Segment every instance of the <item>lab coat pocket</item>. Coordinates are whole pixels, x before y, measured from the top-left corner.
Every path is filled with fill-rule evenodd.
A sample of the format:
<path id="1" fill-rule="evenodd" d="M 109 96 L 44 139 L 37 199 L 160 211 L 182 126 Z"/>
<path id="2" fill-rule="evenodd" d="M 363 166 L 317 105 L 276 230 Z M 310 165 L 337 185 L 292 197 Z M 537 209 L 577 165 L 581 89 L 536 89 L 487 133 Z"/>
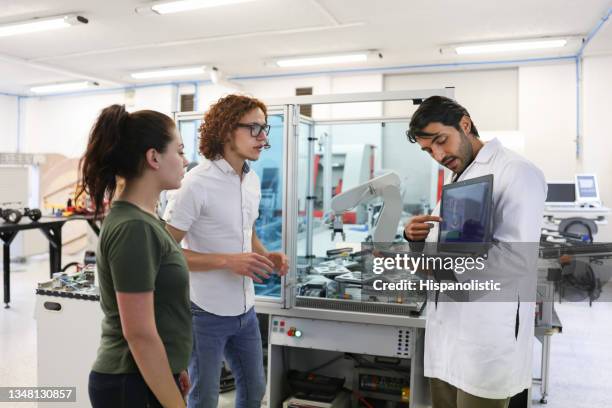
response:
<path id="1" fill-rule="evenodd" d="M 476 345 L 485 346 L 492 346 L 501 351 L 509 352 L 513 349 L 516 338 L 515 332 L 516 328 L 516 302 L 472 302 L 462 304 L 461 323 L 459 330 L 458 337 L 462 340 Z"/>

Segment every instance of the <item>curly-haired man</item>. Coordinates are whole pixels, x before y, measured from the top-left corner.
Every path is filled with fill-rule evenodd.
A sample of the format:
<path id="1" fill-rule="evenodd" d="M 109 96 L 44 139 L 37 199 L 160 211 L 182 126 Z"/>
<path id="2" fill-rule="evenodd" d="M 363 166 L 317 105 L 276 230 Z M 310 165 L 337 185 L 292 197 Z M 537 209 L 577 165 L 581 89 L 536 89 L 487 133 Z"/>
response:
<path id="1" fill-rule="evenodd" d="M 287 258 L 284 253 L 267 251 L 256 235 L 254 227 L 260 200 L 260 180 L 246 162 L 258 160 L 262 150 L 266 148 L 269 129 L 266 107 L 260 100 L 240 95 L 230 95 L 221 99 L 207 111 L 200 129 L 200 152 L 206 159 L 187 173 L 180 189 L 170 198 L 165 215 L 168 230 L 178 242 L 183 241 L 184 252 L 190 270 L 193 323 L 193 351 L 189 366 L 191 386 L 188 398 L 188 407 L 217 408 L 220 373 L 224 356 L 229 364 L 236 381 L 236 407 L 260 407 L 266 384 L 264 372 L 261 339 L 257 318 L 254 309 L 254 282 L 261 282 L 274 271 L 284 276 L 288 270 Z"/>

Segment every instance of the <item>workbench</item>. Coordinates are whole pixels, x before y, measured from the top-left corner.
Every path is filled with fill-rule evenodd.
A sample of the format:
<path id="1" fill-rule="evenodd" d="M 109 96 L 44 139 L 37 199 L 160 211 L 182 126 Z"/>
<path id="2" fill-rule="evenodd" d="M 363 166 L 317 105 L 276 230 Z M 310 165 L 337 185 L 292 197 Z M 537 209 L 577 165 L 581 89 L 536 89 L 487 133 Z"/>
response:
<path id="1" fill-rule="evenodd" d="M 0 223 L 0 238 L 3 243 L 3 272 L 4 300 L 5 308 L 9 308 L 10 298 L 10 246 L 19 231 L 35 229 L 39 229 L 49 241 L 49 255 L 50 277 L 55 273 L 61 270 L 62 244 L 62 227 L 67 221 L 83 220 L 88 223 L 96 235 L 99 235 L 100 227 L 97 220 L 91 215 L 75 215 L 67 217 L 44 217 L 37 221 L 31 221 L 28 219 L 22 219 L 21 222 L 15 224 L 6 222 Z"/>

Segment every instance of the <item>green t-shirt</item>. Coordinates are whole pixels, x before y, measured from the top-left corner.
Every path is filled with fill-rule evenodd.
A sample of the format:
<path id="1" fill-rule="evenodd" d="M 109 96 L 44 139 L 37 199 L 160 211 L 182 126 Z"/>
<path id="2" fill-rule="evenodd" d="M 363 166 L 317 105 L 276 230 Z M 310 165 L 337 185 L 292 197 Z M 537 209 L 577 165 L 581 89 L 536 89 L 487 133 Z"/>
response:
<path id="1" fill-rule="evenodd" d="M 174 375 L 186 369 L 192 346 L 192 329 L 189 294 L 189 272 L 182 250 L 165 228 L 165 222 L 125 201 L 115 201 L 103 224 L 97 251 L 97 265 L 100 294 L 100 302 L 104 316 L 102 323 L 102 338 L 93 370 L 100 373 L 112 374 L 137 373 L 138 369 L 122 332 L 117 302 L 116 292 L 154 292 L 154 312 L 157 329 L 166 351 Z"/>

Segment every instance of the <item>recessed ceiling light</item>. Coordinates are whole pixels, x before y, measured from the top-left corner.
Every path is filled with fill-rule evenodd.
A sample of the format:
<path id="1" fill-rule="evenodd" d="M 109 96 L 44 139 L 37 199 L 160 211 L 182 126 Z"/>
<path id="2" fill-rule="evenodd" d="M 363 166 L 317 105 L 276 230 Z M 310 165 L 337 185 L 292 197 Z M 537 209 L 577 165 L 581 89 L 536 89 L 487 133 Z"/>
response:
<path id="1" fill-rule="evenodd" d="M 161 69 L 131 73 L 131 77 L 135 79 L 148 79 L 168 77 L 189 76 L 200 75 L 205 73 L 206 66 L 193 66 L 189 67 L 180 67 Z"/>
<path id="2" fill-rule="evenodd" d="M 178 1 L 160 2 L 145 6 L 136 8 L 136 12 L 145 14 L 147 13 L 154 12 L 158 14 L 168 14 L 181 12 L 205 8 L 210 8 L 253 1 L 255 0 L 182 0 Z"/>
<path id="3" fill-rule="evenodd" d="M 70 82 L 53 84 L 30 87 L 30 91 L 34 93 L 42 94 L 73 91 L 85 89 L 100 85 L 96 82 L 86 81 L 78 81 L 74 82 Z"/>
<path id="4" fill-rule="evenodd" d="M 72 15 L 68 15 L 64 16 L 60 16 L 47 18 L 40 18 L 24 21 L 0 25 L 0 37 L 16 35 L 36 32 L 59 29 L 69 27 L 78 24 L 87 24 L 88 20 L 82 16 Z"/>
<path id="5" fill-rule="evenodd" d="M 383 56 L 377 52 L 367 51 L 356 52 L 336 54 L 305 56 L 294 57 L 278 58 L 273 62 L 278 66 L 283 68 L 287 67 L 292 67 L 339 64 L 364 62 L 371 58 L 374 54 L 380 58 Z"/>

